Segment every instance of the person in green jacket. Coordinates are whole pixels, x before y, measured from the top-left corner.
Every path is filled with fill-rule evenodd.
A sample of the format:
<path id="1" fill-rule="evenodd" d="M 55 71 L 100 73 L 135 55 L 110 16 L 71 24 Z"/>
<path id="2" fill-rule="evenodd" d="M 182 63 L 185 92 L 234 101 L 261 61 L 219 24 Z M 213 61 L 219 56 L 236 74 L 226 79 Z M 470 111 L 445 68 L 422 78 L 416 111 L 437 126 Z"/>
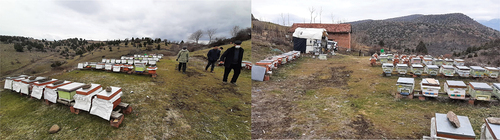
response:
<path id="1" fill-rule="evenodd" d="M 179 52 L 177 55 L 177 57 L 176 61 L 180 62 L 179 63 L 178 71 L 181 71 L 181 67 L 183 71 L 183 74 L 185 74 L 186 70 L 186 65 L 189 60 L 189 51 L 188 51 L 186 46 L 184 46 Z"/>

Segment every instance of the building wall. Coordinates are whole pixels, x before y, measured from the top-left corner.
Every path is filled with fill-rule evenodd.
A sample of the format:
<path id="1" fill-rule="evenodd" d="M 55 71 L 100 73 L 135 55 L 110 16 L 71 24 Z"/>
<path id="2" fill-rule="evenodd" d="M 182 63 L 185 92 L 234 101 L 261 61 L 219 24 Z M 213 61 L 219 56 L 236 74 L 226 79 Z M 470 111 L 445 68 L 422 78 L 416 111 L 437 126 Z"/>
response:
<path id="1" fill-rule="evenodd" d="M 337 42 L 337 46 L 338 46 L 345 49 L 349 49 L 351 48 L 350 43 L 350 34 L 348 33 L 335 33 L 329 32 L 328 35 L 328 39 L 331 40 L 332 40 Z"/>

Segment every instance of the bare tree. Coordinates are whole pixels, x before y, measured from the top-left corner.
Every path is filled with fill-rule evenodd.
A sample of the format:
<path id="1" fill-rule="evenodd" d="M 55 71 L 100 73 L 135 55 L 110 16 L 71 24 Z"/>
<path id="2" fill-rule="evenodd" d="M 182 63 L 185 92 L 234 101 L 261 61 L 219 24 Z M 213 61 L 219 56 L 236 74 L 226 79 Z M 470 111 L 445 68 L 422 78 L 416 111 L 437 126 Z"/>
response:
<path id="1" fill-rule="evenodd" d="M 311 24 L 313 19 L 313 14 L 315 10 L 314 7 L 310 7 L 309 9 L 311 17 L 310 22 Z"/>
<path id="2" fill-rule="evenodd" d="M 230 31 L 230 32 L 232 36 L 232 37 L 236 37 L 236 36 L 238 33 L 240 29 L 239 26 L 234 26 Z"/>
<path id="3" fill-rule="evenodd" d="M 212 38 L 215 33 L 216 33 L 217 29 L 218 28 L 211 28 L 206 30 L 206 34 L 208 35 L 209 39 L 209 43 L 211 43 Z"/>
<path id="4" fill-rule="evenodd" d="M 315 21 L 316 17 L 317 19 L 318 13 L 316 13 L 313 19 L 313 23 L 317 23 Z"/>
<path id="5" fill-rule="evenodd" d="M 198 30 L 196 31 L 190 35 L 189 39 L 194 40 L 196 43 L 197 45 L 199 40 L 203 35 L 203 31 L 202 30 Z"/>

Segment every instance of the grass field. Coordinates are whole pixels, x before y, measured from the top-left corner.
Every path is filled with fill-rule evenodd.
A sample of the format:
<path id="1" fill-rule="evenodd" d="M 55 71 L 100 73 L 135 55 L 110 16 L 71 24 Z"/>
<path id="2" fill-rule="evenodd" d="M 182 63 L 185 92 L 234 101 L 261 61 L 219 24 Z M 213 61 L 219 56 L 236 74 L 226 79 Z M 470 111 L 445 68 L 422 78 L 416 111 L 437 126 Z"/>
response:
<path id="1" fill-rule="evenodd" d="M 125 120 L 118 129 L 110 126 L 108 121 L 85 112 L 76 115 L 71 113 L 68 107 L 60 104 L 44 105 L 41 100 L 27 98 L 11 91 L 4 90 L 0 92 L 0 139 L 164 139 L 250 139 L 251 86 L 250 71 L 243 70 L 237 82 L 237 86 L 222 83 L 223 67 L 216 67 L 215 73 L 204 72 L 206 60 L 196 57 L 190 58 L 186 75 L 177 71 L 175 58 L 167 56 L 158 63 L 158 77 L 154 78 L 144 75 L 130 75 L 122 73 L 114 73 L 101 71 L 77 70 L 53 76 L 53 78 L 78 82 L 102 84 L 104 86 L 117 86 L 123 88 L 122 102 L 130 103 L 133 108 L 132 114 L 125 116 Z M 57 134 L 48 134 L 48 129 L 54 124 L 58 124 L 62 128 Z M 249 45 L 244 49 L 251 49 Z"/>
<path id="2" fill-rule="evenodd" d="M 484 102 L 469 106 L 466 102 L 456 101 L 445 101 L 431 100 L 421 101 L 417 99 L 396 99 L 395 96 L 397 76 L 389 77 L 381 77 L 382 71 L 380 67 L 370 67 L 368 57 L 361 57 L 342 55 L 338 55 L 323 61 L 306 57 L 300 58 L 299 60 L 274 71 L 270 81 L 253 83 L 252 100 L 252 117 L 257 119 L 252 119 L 252 138 L 297 138 L 302 139 L 321 138 L 376 139 L 388 138 L 393 139 L 418 139 L 425 135 L 430 135 L 430 119 L 437 113 L 445 113 L 452 111 L 459 115 L 468 116 L 478 139 L 480 132 L 480 127 L 484 122 L 484 118 L 492 116 L 500 116 L 499 107 Z M 416 83 L 420 82 L 421 78 L 416 78 Z M 446 79 L 439 79 L 441 83 Z M 415 87 L 419 89 L 420 85 Z"/>

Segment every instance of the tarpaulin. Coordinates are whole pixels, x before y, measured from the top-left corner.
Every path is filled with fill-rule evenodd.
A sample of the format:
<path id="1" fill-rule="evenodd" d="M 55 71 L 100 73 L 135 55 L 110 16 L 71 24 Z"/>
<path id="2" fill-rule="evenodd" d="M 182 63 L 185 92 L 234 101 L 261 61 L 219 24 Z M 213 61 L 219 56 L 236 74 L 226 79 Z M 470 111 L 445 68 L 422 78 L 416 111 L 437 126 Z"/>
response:
<path id="1" fill-rule="evenodd" d="M 57 96 L 57 91 L 53 89 L 46 88 L 44 92 L 44 99 L 46 99 L 51 102 L 54 103 L 58 102 L 57 101 L 58 95 Z"/>
<path id="2" fill-rule="evenodd" d="M 109 121 L 113 108 L 113 102 L 120 98 L 122 94 L 122 92 L 119 93 L 114 97 L 110 100 L 106 100 L 98 98 L 94 98 L 92 102 L 92 106 L 90 112 L 90 114 L 92 114 L 100 117 L 104 119 Z"/>
<path id="3" fill-rule="evenodd" d="M 102 87 L 101 89 L 97 90 L 96 91 L 91 93 L 87 95 L 85 95 L 75 94 L 73 97 L 75 101 L 75 103 L 73 107 L 82 110 L 89 111 L 92 103 L 92 97 L 93 97 L 98 93 L 102 91 Z"/>
<path id="4" fill-rule="evenodd" d="M 29 93 L 29 84 L 27 84 L 20 82 L 19 84 L 21 92 L 22 93 L 28 95 Z"/>
<path id="5" fill-rule="evenodd" d="M 42 97 L 45 86 L 45 85 L 41 86 L 33 86 L 31 96 L 38 99 L 42 99 L 40 98 Z"/>
<path id="6" fill-rule="evenodd" d="M 303 53 L 307 52 L 306 51 L 306 43 L 307 39 L 301 38 L 293 37 L 293 48 L 294 46 L 293 50 L 295 51 L 299 51 Z"/>
<path id="7" fill-rule="evenodd" d="M 20 80 L 19 82 L 14 81 L 13 84 L 13 89 L 14 91 L 19 93 L 21 91 L 20 82 L 21 84 Z"/>
<path id="8" fill-rule="evenodd" d="M 13 80 L 7 79 L 6 80 L 4 85 L 4 89 L 7 89 L 12 90 L 12 86 Z"/>

